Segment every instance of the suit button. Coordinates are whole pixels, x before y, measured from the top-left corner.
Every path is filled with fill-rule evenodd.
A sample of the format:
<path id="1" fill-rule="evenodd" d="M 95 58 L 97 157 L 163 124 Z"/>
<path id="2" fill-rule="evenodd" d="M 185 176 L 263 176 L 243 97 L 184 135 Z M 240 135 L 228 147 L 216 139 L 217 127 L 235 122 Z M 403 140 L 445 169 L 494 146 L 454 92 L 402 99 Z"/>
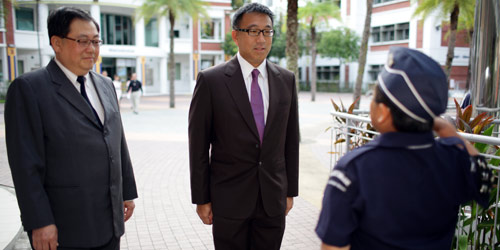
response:
<path id="1" fill-rule="evenodd" d="M 255 148 L 259 148 L 259 144 L 254 145 L 257 147 Z"/>
<path id="2" fill-rule="evenodd" d="M 259 162 L 259 166 L 262 166 L 262 162 L 260 160 Z"/>

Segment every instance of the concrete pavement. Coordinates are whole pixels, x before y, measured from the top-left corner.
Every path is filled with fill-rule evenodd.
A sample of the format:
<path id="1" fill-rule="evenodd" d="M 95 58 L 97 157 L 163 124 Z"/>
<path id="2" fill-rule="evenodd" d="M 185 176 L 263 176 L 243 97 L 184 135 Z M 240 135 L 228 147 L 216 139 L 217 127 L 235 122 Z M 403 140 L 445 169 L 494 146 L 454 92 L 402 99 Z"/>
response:
<path id="1" fill-rule="evenodd" d="M 136 177 L 140 197 L 136 201 L 136 209 L 131 220 L 126 223 L 126 233 L 122 239 L 122 249 L 138 250 L 157 249 L 213 249 L 211 226 L 203 225 L 196 214 L 195 207 L 190 201 L 187 131 L 188 112 L 190 96 L 177 96 L 175 109 L 168 109 L 168 97 L 143 97 L 138 116 L 132 113 L 129 100 L 124 99 L 121 104 L 122 117 Z M 329 174 L 330 160 L 328 153 L 330 145 L 330 133 L 324 132 L 332 120 L 329 114 L 331 107 L 330 98 L 333 97 L 337 102 L 341 97 L 345 105 L 351 104 L 352 94 L 318 94 L 316 102 L 310 102 L 310 93 L 300 93 L 299 98 L 300 126 L 302 142 L 300 148 L 300 195 L 295 200 L 294 207 L 287 218 L 287 225 L 281 249 L 319 249 L 320 241 L 313 231 L 317 221 L 323 191 Z M 1 114 L 0 122 L 0 184 L 11 186 L 12 182 L 6 156 L 3 114 Z M 25 234 L 13 244 L 12 249 L 28 249 L 27 240 Z M 369 102 L 368 98 L 362 100 L 361 107 L 367 107 Z M 0 226 L 4 218 L 11 215 L 0 213 Z M 5 236 L 0 230 L 0 239 Z M 0 106 L 0 114 L 4 107 Z"/>

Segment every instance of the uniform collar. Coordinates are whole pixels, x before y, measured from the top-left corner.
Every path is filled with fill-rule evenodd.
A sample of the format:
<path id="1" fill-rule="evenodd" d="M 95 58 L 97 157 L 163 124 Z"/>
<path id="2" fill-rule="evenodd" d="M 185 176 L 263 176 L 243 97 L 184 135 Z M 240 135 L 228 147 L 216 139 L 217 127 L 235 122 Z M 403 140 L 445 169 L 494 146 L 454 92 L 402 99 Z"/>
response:
<path id="1" fill-rule="evenodd" d="M 382 134 L 376 138 L 371 142 L 367 145 L 375 146 L 397 148 L 404 148 L 417 149 L 422 148 L 431 147 L 435 140 L 432 132 L 416 133 L 392 132 Z"/>

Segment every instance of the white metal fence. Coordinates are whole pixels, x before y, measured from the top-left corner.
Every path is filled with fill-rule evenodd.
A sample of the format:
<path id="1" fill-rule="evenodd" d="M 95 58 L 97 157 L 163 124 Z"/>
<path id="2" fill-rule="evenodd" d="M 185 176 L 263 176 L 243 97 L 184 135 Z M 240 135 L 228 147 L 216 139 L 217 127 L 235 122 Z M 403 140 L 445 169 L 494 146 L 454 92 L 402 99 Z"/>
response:
<path id="1" fill-rule="evenodd" d="M 357 115 L 333 111 L 331 114 L 334 121 L 331 127 L 331 148 L 330 169 L 332 169 L 338 160 L 349 151 L 370 141 L 380 133 L 370 129 L 371 121 L 367 116 L 367 112 L 359 111 Z M 496 199 L 487 209 L 491 218 L 485 222 L 491 228 L 488 230 L 476 230 L 483 226 L 485 219 L 476 213 L 475 218 L 471 218 L 471 210 L 476 208 L 469 206 L 461 207 L 459 213 L 462 218 L 457 225 L 456 236 L 463 236 L 456 239 L 455 249 L 500 249 L 500 244 L 498 239 L 500 238 L 499 226 L 500 222 L 496 218 L 499 204 L 499 189 L 495 187 Z M 481 143 L 493 146 L 500 146 L 500 138 L 496 137 L 463 133 L 458 133 L 463 137 L 473 143 Z M 489 164 L 489 167 L 494 171 L 497 178 L 497 187 L 500 186 L 500 167 Z M 500 157 L 494 155 L 494 151 L 490 153 L 481 154 L 488 160 L 495 159 L 500 159 Z M 471 235 L 467 234 L 469 232 L 473 233 Z M 463 248 L 464 244 L 468 245 Z M 464 239 L 466 243 L 462 242 Z"/>

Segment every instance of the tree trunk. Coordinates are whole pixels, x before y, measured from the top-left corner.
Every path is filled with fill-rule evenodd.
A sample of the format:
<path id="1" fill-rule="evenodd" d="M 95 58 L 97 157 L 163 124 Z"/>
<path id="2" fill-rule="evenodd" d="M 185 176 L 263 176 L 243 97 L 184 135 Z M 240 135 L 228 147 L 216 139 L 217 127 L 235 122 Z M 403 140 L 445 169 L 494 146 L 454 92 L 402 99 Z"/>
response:
<path id="1" fill-rule="evenodd" d="M 355 88 L 354 90 L 353 101 L 357 100 L 361 95 L 361 90 L 366 63 L 367 51 L 368 47 L 367 47 L 370 34 L 371 24 L 371 18 L 373 6 L 373 0 L 366 0 L 367 8 L 363 33 L 360 51 L 358 64 L 359 64 L 358 68 L 358 72 L 356 80 Z M 359 109 L 359 102 L 357 102 L 355 106 Z"/>
<path id="2" fill-rule="evenodd" d="M 310 29 L 311 35 L 311 101 L 314 102 L 316 93 L 317 85 L 316 78 L 317 80 L 316 60 L 316 35 L 315 28 L 312 24 L 311 27 L 311 31 Z"/>
<path id="3" fill-rule="evenodd" d="M 170 41 L 170 48 L 168 60 L 168 70 L 169 86 L 169 90 L 170 108 L 175 108 L 175 69 L 174 48 L 174 35 L 175 15 L 171 12 L 173 11 L 169 11 L 170 31 L 169 35 Z"/>
<path id="4" fill-rule="evenodd" d="M 288 0 L 287 15 L 287 28 L 286 37 L 287 35 L 286 44 L 286 50 L 287 68 L 295 74 L 297 93 L 299 90 L 299 79 L 298 64 L 299 52 L 297 35 L 298 25 L 297 12 L 298 14 L 298 0 Z"/>
<path id="5" fill-rule="evenodd" d="M 450 76 L 451 72 L 452 62 L 454 58 L 454 52 L 456 40 L 458 21 L 458 17 L 460 10 L 458 5 L 456 4 L 451 14 L 450 15 L 450 32 L 449 36 L 448 49 L 446 59 L 445 69 L 445 73 L 447 77 L 448 85 L 449 88 L 450 86 Z"/>

